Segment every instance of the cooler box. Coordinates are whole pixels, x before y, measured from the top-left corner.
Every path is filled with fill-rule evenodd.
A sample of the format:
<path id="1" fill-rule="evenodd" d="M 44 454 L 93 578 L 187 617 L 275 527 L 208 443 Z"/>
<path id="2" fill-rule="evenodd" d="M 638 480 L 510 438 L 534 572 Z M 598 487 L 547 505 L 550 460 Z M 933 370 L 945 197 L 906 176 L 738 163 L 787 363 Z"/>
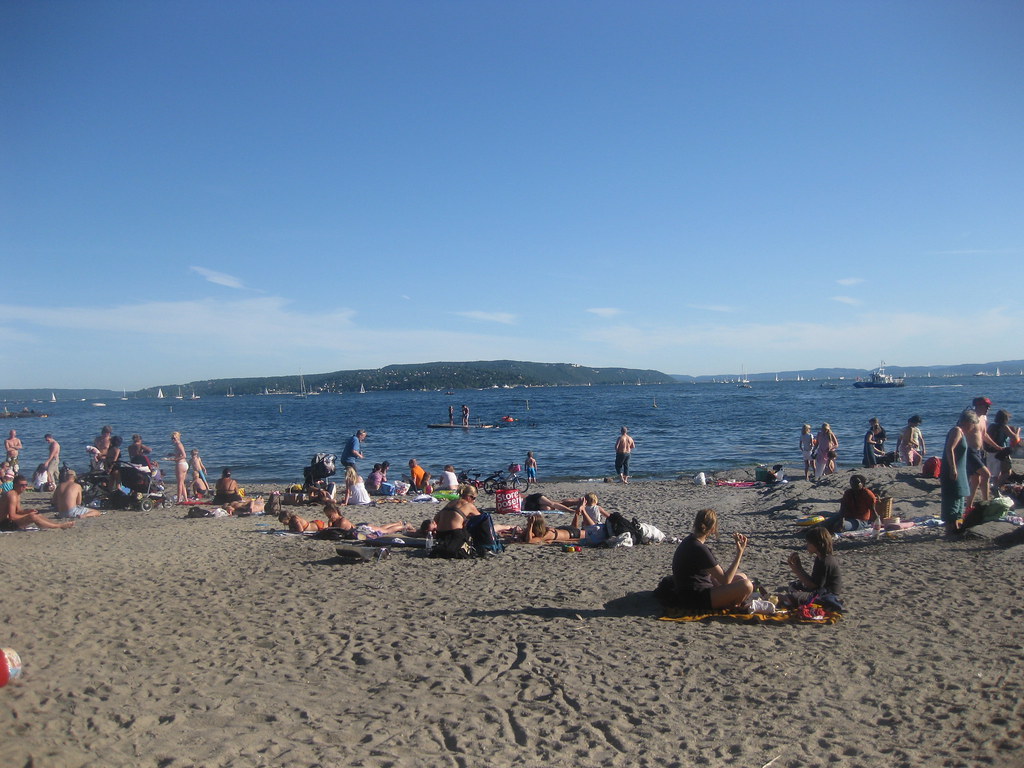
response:
<path id="1" fill-rule="evenodd" d="M 755 468 L 755 481 L 762 482 L 767 482 L 771 479 L 769 467 L 765 466 L 759 466 Z"/>
<path id="2" fill-rule="evenodd" d="M 503 514 L 507 514 L 520 513 L 522 508 L 520 492 L 515 489 L 497 489 L 495 492 L 495 503 L 496 513 Z"/>

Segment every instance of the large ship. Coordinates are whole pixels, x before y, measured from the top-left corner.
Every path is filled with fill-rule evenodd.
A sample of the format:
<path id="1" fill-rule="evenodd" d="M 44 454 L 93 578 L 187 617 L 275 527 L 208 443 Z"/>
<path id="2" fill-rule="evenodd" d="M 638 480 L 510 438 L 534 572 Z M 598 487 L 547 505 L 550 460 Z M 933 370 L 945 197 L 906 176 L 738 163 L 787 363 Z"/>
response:
<path id="1" fill-rule="evenodd" d="M 905 379 L 902 377 L 895 377 L 885 372 L 885 363 L 883 360 L 879 367 L 875 370 L 871 372 L 868 380 L 859 380 L 854 382 L 854 387 L 859 388 L 896 388 L 905 386 Z"/>

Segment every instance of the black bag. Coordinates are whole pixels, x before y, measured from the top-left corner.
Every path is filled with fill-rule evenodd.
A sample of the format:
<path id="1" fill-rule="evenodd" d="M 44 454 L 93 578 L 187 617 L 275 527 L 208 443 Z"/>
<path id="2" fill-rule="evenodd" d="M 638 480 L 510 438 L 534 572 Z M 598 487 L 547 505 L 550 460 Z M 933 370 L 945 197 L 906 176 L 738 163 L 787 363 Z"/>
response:
<path id="1" fill-rule="evenodd" d="M 505 548 L 495 531 L 492 517 L 489 512 L 485 512 L 471 517 L 466 521 L 466 526 L 469 531 L 474 546 L 477 552 L 482 555 L 488 552 L 497 553 L 503 552 Z"/>
<path id="2" fill-rule="evenodd" d="M 449 559 L 467 559 L 473 557 L 475 553 L 470 544 L 469 532 L 465 529 L 458 529 L 454 530 L 438 533 L 435 544 L 430 553 L 430 557 Z"/>
<path id="3" fill-rule="evenodd" d="M 610 530 L 612 536 L 618 536 L 624 533 L 630 533 L 635 545 L 646 544 L 650 543 L 649 539 L 644 535 L 642 528 L 638 520 L 634 517 L 631 521 L 627 521 L 621 513 L 615 512 L 608 516 L 606 522 Z"/>

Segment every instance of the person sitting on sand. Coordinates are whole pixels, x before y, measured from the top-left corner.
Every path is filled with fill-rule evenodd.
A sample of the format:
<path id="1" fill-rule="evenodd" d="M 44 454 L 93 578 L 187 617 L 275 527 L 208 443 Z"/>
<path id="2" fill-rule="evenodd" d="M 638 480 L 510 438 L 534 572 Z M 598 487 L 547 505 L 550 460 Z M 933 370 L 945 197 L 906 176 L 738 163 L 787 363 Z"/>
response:
<path id="1" fill-rule="evenodd" d="M 11 490 L 13 487 L 13 480 L 16 474 L 9 461 L 4 461 L 0 467 L 0 492 L 5 492 Z"/>
<path id="2" fill-rule="evenodd" d="M 83 505 L 83 488 L 76 480 L 76 472 L 68 468 L 65 477 L 57 486 L 51 498 L 51 503 L 57 512 L 58 518 L 80 519 L 99 516 L 103 513 L 97 509 L 91 509 Z"/>
<path id="3" fill-rule="evenodd" d="M 823 524 L 832 533 L 855 530 L 870 527 L 876 515 L 877 496 L 867 487 L 867 478 L 862 475 L 856 474 L 850 477 L 850 487 L 844 494 L 840 503 L 840 510 Z"/>
<path id="4" fill-rule="evenodd" d="M 608 531 L 604 521 L 609 517 L 609 513 L 598 504 L 598 494 L 589 491 L 582 499 L 579 508 L 574 514 L 571 526 L 580 528 L 587 544 L 593 545 L 600 544 L 608 539 Z"/>
<path id="5" fill-rule="evenodd" d="M 582 537 L 581 529 L 575 526 L 568 526 L 548 527 L 542 514 L 533 514 L 528 517 L 527 525 L 524 532 L 524 542 L 528 544 L 564 543 L 578 542 Z"/>
<path id="6" fill-rule="evenodd" d="M 346 468 L 345 479 L 345 494 L 343 504 L 348 505 L 370 505 L 372 501 L 363 480 L 354 467 L 350 466 Z"/>
<path id="7" fill-rule="evenodd" d="M 375 463 L 371 472 L 368 476 L 364 484 L 367 491 L 370 495 L 380 495 L 381 485 L 386 479 L 386 475 L 381 463 Z"/>
<path id="8" fill-rule="evenodd" d="M 481 514 L 475 504 L 477 489 L 468 483 L 458 487 L 459 497 L 447 503 L 435 516 L 437 534 L 435 546 L 430 556 L 454 559 L 468 558 L 472 556 L 469 533 L 465 526 L 468 518 Z"/>
<path id="9" fill-rule="evenodd" d="M 25 477 L 19 474 L 14 477 L 12 490 L 3 493 L 0 497 L 0 531 L 10 531 L 23 530 L 32 525 L 46 529 L 66 529 L 74 526 L 74 521 L 62 523 L 55 523 L 44 517 L 36 509 L 22 510 L 21 505 L 21 498 L 29 483 Z"/>
<path id="10" fill-rule="evenodd" d="M 214 496 L 212 500 L 212 504 L 223 505 L 244 500 L 239 491 L 238 483 L 231 477 L 231 468 L 223 467 L 221 476 L 216 483 Z"/>
<path id="11" fill-rule="evenodd" d="M 409 468 L 409 474 L 411 489 L 419 493 L 423 493 L 425 471 L 418 463 L 416 459 L 410 459 L 408 464 Z"/>
<path id="12" fill-rule="evenodd" d="M 454 466 L 450 464 L 444 466 L 443 472 L 441 473 L 440 480 L 437 487 L 438 490 L 447 490 L 452 491 L 458 489 L 458 481 Z"/>
<path id="13" fill-rule="evenodd" d="M 714 509 L 701 509 L 696 515 L 692 531 L 678 547 L 673 556 L 672 567 L 675 592 L 675 601 L 679 606 L 693 610 L 721 609 L 740 606 L 747 601 L 754 589 L 753 582 L 738 570 L 749 539 L 739 532 L 733 534 L 736 550 L 733 561 L 727 570 L 723 570 L 712 551 L 705 545 L 707 538 L 718 533 L 717 514 Z"/>
<path id="14" fill-rule="evenodd" d="M 205 465 L 202 460 L 198 449 L 192 449 L 190 455 L 190 459 L 191 481 L 190 485 L 191 495 L 197 499 L 202 497 L 209 491 L 209 487 Z"/>
<path id="15" fill-rule="evenodd" d="M 556 502 L 552 500 L 540 493 L 535 493 L 527 496 L 523 499 L 522 510 L 530 512 L 551 511 L 556 511 L 568 514 L 573 514 L 577 511 L 566 504 L 566 502 L 573 503 L 579 506 L 580 499 L 567 499 L 562 502 Z"/>
<path id="16" fill-rule="evenodd" d="M 829 531 L 820 525 L 807 532 L 806 539 L 806 549 L 814 559 L 810 575 L 804 569 L 798 552 L 791 553 L 787 563 L 798 580 L 791 584 L 790 592 L 780 595 L 780 602 L 787 607 L 794 607 L 805 604 L 824 593 L 839 596 L 842 590 L 842 581 L 838 561 L 833 552 L 833 538 Z"/>

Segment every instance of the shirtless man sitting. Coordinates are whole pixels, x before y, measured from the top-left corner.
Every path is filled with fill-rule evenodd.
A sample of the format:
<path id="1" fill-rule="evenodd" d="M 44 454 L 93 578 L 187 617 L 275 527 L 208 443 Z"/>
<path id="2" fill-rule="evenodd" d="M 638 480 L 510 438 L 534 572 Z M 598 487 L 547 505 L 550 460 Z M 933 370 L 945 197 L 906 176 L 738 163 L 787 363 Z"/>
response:
<path id="1" fill-rule="evenodd" d="M 32 524 L 40 528 L 55 529 L 65 529 L 74 526 L 74 521 L 62 523 L 55 523 L 42 516 L 37 510 L 21 510 L 21 497 L 28 486 L 28 481 L 23 475 L 16 475 L 13 482 L 13 489 L 4 493 L 0 498 L 0 531 L 8 531 L 23 530 Z"/>
<path id="2" fill-rule="evenodd" d="M 83 490 L 81 485 L 76 482 L 76 471 L 68 469 L 66 478 L 58 484 L 51 498 L 51 503 L 56 510 L 59 518 L 79 519 L 99 516 L 103 513 L 97 509 L 91 509 L 83 505 Z"/>
<path id="3" fill-rule="evenodd" d="M 435 557 L 456 558 L 470 557 L 469 534 L 465 527 L 469 518 L 481 514 L 475 505 L 478 490 L 470 484 L 464 484 L 458 487 L 459 498 L 448 502 L 437 514 L 434 519 L 437 527 L 437 540 L 431 555 Z"/>

